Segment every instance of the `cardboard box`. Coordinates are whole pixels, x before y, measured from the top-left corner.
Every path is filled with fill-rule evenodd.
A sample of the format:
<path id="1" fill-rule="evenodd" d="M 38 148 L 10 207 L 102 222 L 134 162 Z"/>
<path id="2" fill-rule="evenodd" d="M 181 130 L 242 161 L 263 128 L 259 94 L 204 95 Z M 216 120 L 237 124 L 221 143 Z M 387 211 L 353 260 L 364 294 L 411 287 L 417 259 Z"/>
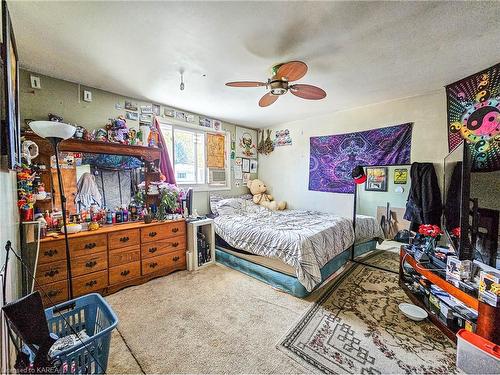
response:
<path id="1" fill-rule="evenodd" d="M 485 271 L 480 271 L 480 278 L 478 299 L 483 302 L 491 305 L 495 307 L 500 306 L 500 273 L 489 272 Z"/>

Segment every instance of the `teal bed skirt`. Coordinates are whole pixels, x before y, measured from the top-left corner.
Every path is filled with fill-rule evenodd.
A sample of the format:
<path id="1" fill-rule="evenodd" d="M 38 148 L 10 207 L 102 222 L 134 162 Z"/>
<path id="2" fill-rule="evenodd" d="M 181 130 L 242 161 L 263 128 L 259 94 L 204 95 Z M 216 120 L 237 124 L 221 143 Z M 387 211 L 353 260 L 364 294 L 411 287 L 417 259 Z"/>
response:
<path id="1" fill-rule="evenodd" d="M 288 275 L 238 257 L 226 252 L 222 249 L 216 247 L 216 260 L 217 262 L 246 274 L 266 283 L 277 289 L 285 292 L 297 297 L 302 298 L 310 294 L 296 277 Z M 320 270 L 323 282 L 344 265 L 350 258 L 350 249 L 347 249 L 332 259 Z M 354 255 L 358 256 L 376 248 L 377 240 L 372 240 L 354 246 Z"/>

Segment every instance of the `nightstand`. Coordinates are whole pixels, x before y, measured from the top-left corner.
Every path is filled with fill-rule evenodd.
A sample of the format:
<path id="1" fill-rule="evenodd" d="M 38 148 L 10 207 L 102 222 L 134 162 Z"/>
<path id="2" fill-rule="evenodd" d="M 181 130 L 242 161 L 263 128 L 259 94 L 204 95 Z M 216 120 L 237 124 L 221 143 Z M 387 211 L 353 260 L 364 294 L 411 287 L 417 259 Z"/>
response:
<path id="1" fill-rule="evenodd" d="M 212 219 L 207 218 L 207 219 L 196 220 L 187 223 L 187 238 L 188 246 L 186 254 L 187 260 L 187 267 L 190 272 L 206 266 L 215 262 L 215 238 L 214 223 Z"/>

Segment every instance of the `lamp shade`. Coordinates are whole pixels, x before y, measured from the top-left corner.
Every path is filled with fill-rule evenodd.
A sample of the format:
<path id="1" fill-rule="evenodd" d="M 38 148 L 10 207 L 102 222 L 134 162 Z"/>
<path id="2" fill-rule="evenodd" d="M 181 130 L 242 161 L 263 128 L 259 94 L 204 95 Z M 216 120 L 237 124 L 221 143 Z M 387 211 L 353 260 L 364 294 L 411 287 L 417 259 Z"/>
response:
<path id="1" fill-rule="evenodd" d="M 72 137 L 76 131 L 76 127 L 65 123 L 52 121 L 33 121 L 29 123 L 30 128 L 39 136 L 43 138 L 50 138 L 67 139 Z"/>

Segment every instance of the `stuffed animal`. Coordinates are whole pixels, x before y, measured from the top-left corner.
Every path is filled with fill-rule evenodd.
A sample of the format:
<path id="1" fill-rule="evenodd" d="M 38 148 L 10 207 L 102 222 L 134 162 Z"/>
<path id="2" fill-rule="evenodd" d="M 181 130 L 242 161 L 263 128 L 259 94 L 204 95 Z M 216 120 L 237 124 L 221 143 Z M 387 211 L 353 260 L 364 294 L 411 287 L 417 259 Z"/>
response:
<path id="1" fill-rule="evenodd" d="M 283 201 L 278 202 L 273 200 L 272 195 L 266 193 L 267 187 L 260 179 L 248 180 L 247 186 L 250 190 L 253 196 L 253 202 L 257 204 L 261 205 L 271 210 L 285 210 L 287 203 Z"/>

